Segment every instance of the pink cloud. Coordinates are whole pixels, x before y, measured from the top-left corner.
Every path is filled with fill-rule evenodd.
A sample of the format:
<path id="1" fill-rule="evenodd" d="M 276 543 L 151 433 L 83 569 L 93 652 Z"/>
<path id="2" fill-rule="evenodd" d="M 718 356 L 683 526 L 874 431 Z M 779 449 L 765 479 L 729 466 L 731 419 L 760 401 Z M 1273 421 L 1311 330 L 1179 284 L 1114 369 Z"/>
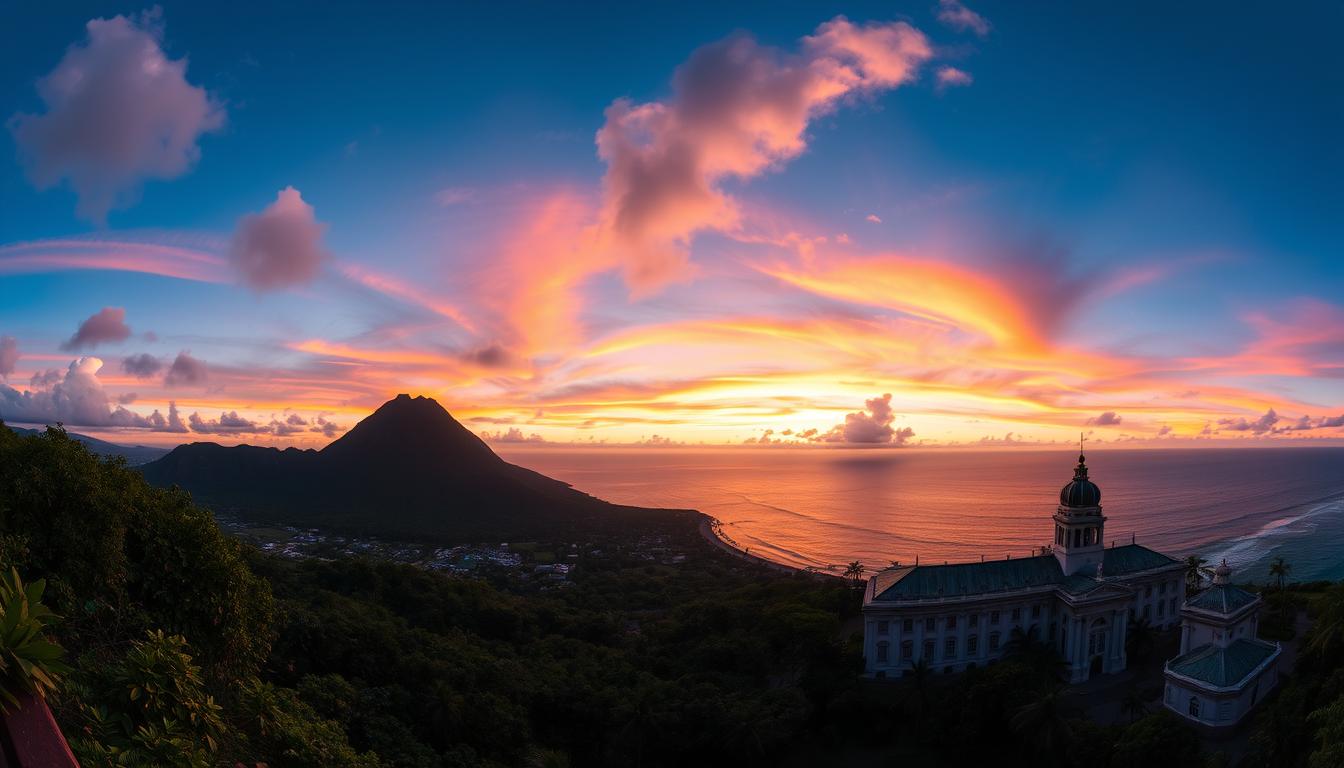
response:
<path id="1" fill-rule="evenodd" d="M 880 224 L 882 223 L 882 219 L 875 214 L 868 214 L 865 218 L 866 221 L 873 223 Z"/>
<path id="2" fill-rule="evenodd" d="M 12 336 L 6 335 L 0 335 L 0 379 L 7 379 L 9 375 L 13 373 L 20 355 L 16 339 Z"/>
<path id="3" fill-rule="evenodd" d="M 926 36 L 904 22 L 856 24 L 837 16 L 803 39 L 800 52 L 790 54 L 761 44 L 744 34 L 699 48 L 673 75 L 673 95 L 667 100 L 638 104 L 622 98 L 611 105 L 597 139 L 599 156 L 609 165 L 604 180 L 604 219 L 615 235 L 628 286 L 639 295 L 691 274 L 687 248 L 694 233 L 708 229 L 730 230 L 739 224 L 739 204 L 720 187 L 724 179 L 748 179 L 793 159 L 806 148 L 805 129 L 813 119 L 834 109 L 844 97 L 894 88 L 914 78 L 920 65 L 933 55 Z"/>
<path id="4" fill-rule="evenodd" d="M 855 444 L 893 444 L 902 445 L 915 436 L 914 430 L 909 427 L 894 429 L 892 425 L 896 416 L 891 407 L 891 393 L 865 400 L 865 410 L 846 414 L 844 422 L 832 428 L 829 432 L 815 436 L 811 439 L 826 442 L 839 442 Z"/>
<path id="5" fill-rule="evenodd" d="M 991 26 L 984 17 L 968 8 L 957 0 L 939 0 L 937 15 L 938 20 L 945 25 L 958 31 L 969 31 L 983 38 L 989 34 Z"/>
<path id="6" fill-rule="evenodd" d="M 937 84 L 940 89 L 945 89 L 949 87 L 967 86 L 973 83 L 973 78 L 969 73 L 954 67 L 948 66 L 944 66 L 939 68 L 936 74 Z"/>
<path id="7" fill-rule="evenodd" d="M 162 28 L 157 10 L 132 18 L 122 16 L 88 21 L 86 41 L 70 46 L 56 68 L 37 82 L 37 89 L 46 109 L 43 114 L 16 114 L 8 123 L 31 182 L 42 190 L 66 180 L 78 195 L 77 214 L 100 223 L 111 209 L 134 202 L 144 179 L 171 179 L 186 173 L 199 158 L 198 138 L 224 126 L 225 110 L 202 89 L 186 82 L 186 59 L 170 60 L 161 48 Z"/>
<path id="8" fill-rule="evenodd" d="M 0 274 L 22 274 L 74 270 L 99 270 L 135 272 L 203 282 L 219 283 L 228 281 L 224 260 L 209 253 L 195 249 L 144 242 L 90 238 L 86 239 L 58 239 L 0 245 Z"/>
<path id="9" fill-rule="evenodd" d="M 245 284 L 257 291 L 276 290 L 309 282 L 316 277 L 327 256 L 321 244 L 326 225 L 316 220 L 312 206 L 305 202 L 297 188 L 287 187 L 278 193 L 276 200 L 259 214 L 250 214 L 240 219 L 230 250 L 231 259 Z"/>
<path id="10" fill-rule="evenodd" d="M 106 307 L 83 321 L 73 336 L 61 345 L 62 350 L 76 350 L 95 347 L 99 344 L 123 341 L 131 336 L 131 330 L 125 322 L 125 309 L 117 307 Z"/>
<path id="11" fill-rule="evenodd" d="M 189 352 L 184 350 L 178 354 L 165 375 L 164 386 L 169 387 L 200 385 L 205 384 L 208 379 L 208 368 L 204 362 L 191 356 Z"/>

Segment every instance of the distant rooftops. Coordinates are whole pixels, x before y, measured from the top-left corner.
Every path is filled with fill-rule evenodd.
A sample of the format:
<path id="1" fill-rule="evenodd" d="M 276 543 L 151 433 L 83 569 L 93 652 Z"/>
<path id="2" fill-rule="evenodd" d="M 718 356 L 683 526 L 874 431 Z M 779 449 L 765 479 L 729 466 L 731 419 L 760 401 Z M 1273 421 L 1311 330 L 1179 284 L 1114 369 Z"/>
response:
<path id="1" fill-rule="evenodd" d="M 873 576 L 870 595 L 872 601 L 879 602 L 968 597 L 1034 588 L 1057 587 L 1071 594 L 1084 594 L 1103 582 L 1089 576 L 1074 575 L 1066 578 L 1057 560 L 1052 554 L 1025 558 L 940 565 L 907 566 L 881 571 Z M 1104 549 L 1102 571 L 1107 578 L 1116 577 L 1176 564 L 1177 560 L 1140 545 L 1132 544 Z"/>

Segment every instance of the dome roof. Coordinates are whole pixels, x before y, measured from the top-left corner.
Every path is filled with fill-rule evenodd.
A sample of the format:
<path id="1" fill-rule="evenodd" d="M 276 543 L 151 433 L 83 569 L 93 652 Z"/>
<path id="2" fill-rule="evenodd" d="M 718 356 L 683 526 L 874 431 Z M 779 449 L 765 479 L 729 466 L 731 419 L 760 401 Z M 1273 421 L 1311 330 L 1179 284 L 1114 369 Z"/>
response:
<path id="1" fill-rule="evenodd" d="M 1101 492 L 1099 487 L 1088 479 L 1088 472 L 1085 462 L 1085 457 L 1080 453 L 1073 480 L 1062 488 L 1060 494 L 1060 501 L 1061 505 L 1072 507 L 1091 507 L 1100 506 Z"/>

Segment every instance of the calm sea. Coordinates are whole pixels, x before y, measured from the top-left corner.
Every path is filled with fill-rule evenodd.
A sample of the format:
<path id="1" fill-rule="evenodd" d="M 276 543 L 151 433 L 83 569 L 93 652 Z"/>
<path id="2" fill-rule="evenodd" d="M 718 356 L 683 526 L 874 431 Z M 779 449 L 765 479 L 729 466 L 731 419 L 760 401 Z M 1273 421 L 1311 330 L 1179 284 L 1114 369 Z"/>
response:
<path id="1" fill-rule="evenodd" d="M 729 537 L 755 554 L 792 566 L 829 568 L 857 559 L 873 569 L 898 561 L 940 562 L 1023 556 L 1051 540 L 1059 489 L 1072 477 L 1075 451 L 1011 450 L 987 452 L 941 450 L 586 449 L 514 447 L 500 450 L 506 459 L 567 482 L 588 493 L 620 504 L 696 508 L 721 520 Z M 1173 555 L 1197 553 L 1215 562 L 1226 556 L 1238 579 L 1267 580 L 1268 560 L 1281 555 L 1291 563 L 1294 580 L 1344 579 L 1344 448 L 1280 448 L 1274 449 L 1090 450 L 1091 477 L 1102 488 L 1108 540 L 1138 542 Z"/>

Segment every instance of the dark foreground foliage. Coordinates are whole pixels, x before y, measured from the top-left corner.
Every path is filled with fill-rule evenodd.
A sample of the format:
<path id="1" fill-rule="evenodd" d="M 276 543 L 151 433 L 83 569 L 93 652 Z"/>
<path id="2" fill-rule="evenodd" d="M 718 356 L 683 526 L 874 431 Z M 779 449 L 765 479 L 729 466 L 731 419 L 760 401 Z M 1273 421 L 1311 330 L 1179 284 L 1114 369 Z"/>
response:
<path id="1" fill-rule="evenodd" d="M 1025 642 L 1015 658 L 961 676 L 933 676 L 923 669 L 899 682 L 869 683 L 859 680 L 858 594 L 839 580 L 775 574 L 703 546 L 692 528 L 674 545 L 691 554 L 684 564 L 660 565 L 620 546 L 581 561 L 564 589 L 501 571 L 470 579 L 369 560 L 291 562 L 242 548 L 181 493 L 152 489 L 119 462 L 98 460 L 58 430 L 24 439 L 0 429 L 0 565 L 49 582 L 46 600 L 64 618 L 54 629 L 72 667 L 51 701 L 84 765 L 293 766 L 496 766 L 865 765 L 912 761 L 925 765 L 1112 766 L 1205 765 L 1206 756 L 1195 733 L 1175 717 L 1134 708 L 1124 724 L 1103 726 L 1081 719 L 1053 681 L 1054 658 Z M 1311 678 L 1300 676 L 1258 718 L 1249 765 L 1340 765 L 1344 673 L 1340 673 L 1342 596 L 1321 604 Z"/>

